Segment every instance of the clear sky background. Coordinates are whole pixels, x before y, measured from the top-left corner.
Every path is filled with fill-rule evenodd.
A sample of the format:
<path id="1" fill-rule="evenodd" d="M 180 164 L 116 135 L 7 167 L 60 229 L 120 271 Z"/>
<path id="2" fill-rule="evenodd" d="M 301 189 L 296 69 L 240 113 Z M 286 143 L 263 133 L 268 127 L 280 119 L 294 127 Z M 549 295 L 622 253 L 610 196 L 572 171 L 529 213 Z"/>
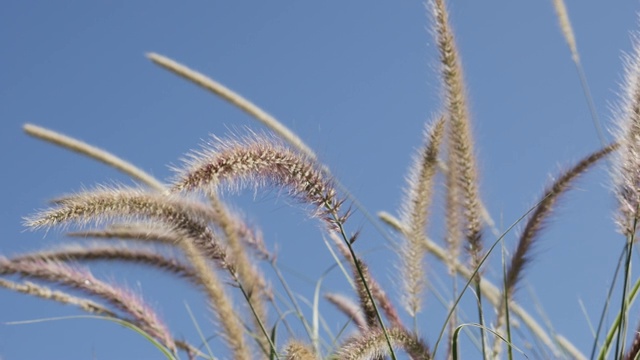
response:
<path id="1" fill-rule="evenodd" d="M 442 109 L 436 49 L 430 34 L 430 20 L 421 1 L 265 2 L 209 2 L 131 1 L 92 2 L 8 1 L 0 13 L 0 200 L 0 253 L 6 256 L 63 243 L 61 231 L 25 232 L 21 218 L 46 205 L 47 199 L 97 184 L 132 183 L 115 170 L 24 135 L 20 126 L 32 122 L 74 136 L 124 157 L 163 180 L 172 175 L 168 165 L 180 165 L 180 158 L 212 135 L 243 134 L 246 126 L 260 130 L 262 126 L 230 105 L 150 63 L 143 54 L 152 51 L 167 55 L 222 82 L 272 113 L 310 145 L 339 178 L 372 213 L 383 210 L 396 214 L 413 152 L 421 144 L 424 125 Z M 462 0 L 449 5 L 465 70 L 480 169 L 482 197 L 499 227 L 504 229 L 534 204 L 553 173 L 600 147 L 570 54 L 559 29 L 551 1 L 494 2 Z M 586 319 L 596 323 L 624 240 L 612 221 L 615 209 L 608 171 L 602 166 L 585 176 L 563 202 L 535 250 L 535 259 L 516 298 L 535 315 L 530 287 L 556 329 L 588 355 L 593 339 Z M 111 323 L 94 320 L 64 320 L 25 325 L 9 325 L 5 322 L 81 314 L 76 309 L 0 290 L 0 359 L 109 359 L 160 358 L 160 354 L 142 338 Z M 630 32 L 637 29 L 638 2 L 568 1 L 567 5 L 598 113 L 607 128 L 612 129 L 612 114 L 623 72 L 622 53 L 631 49 Z M 311 300 L 316 281 L 333 262 L 315 220 L 273 191 L 257 194 L 247 191 L 227 199 L 263 230 L 269 248 L 278 250 L 281 267 L 301 296 Z M 165 318 L 176 336 L 200 343 L 183 303 L 189 302 L 206 334 L 211 334 L 210 314 L 195 292 L 168 276 L 154 274 L 141 267 L 94 266 L 95 276 L 124 283 L 140 292 Z M 364 229 L 356 245 L 393 298 L 397 299 L 395 259 L 389 245 L 362 216 L 356 214 L 349 223 L 350 231 Z M 443 307 L 434 294 L 428 294 L 420 321 L 422 335 L 433 345 L 444 318 Z M 443 293 L 450 284 L 436 260 L 427 257 L 434 286 Z M 323 290 L 347 290 L 341 274 L 334 270 L 323 283 Z M 321 304 L 330 328 L 336 332 L 345 320 L 325 303 Z M 439 240 L 443 233 L 442 216 L 437 215 L 430 226 L 430 236 Z M 487 273 L 494 279 L 501 263 L 498 251 L 491 258 Z M 465 359 L 478 358 L 465 336 Z M 508 250 L 514 247 L 516 231 L 505 238 Z M 487 230 L 486 242 L 496 240 Z M 635 310 L 630 326 L 638 323 Z"/>

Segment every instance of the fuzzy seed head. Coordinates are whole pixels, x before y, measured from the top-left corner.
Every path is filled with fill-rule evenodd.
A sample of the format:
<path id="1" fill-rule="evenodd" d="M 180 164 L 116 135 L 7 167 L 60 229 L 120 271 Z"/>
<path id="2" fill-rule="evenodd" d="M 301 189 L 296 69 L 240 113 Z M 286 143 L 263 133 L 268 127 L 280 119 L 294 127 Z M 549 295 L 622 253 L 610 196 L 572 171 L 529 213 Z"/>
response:
<path id="1" fill-rule="evenodd" d="M 626 58 L 626 72 L 622 97 L 617 116 L 619 127 L 617 141 L 621 146 L 615 163 L 614 180 L 615 191 L 619 205 L 619 210 L 617 221 L 621 232 L 627 236 L 635 234 L 636 228 L 635 223 L 639 216 L 640 202 L 640 46 L 635 38 L 634 52 Z"/>
<path id="2" fill-rule="evenodd" d="M 178 176 L 172 187 L 172 192 L 189 192 L 194 191 L 215 192 L 222 186 L 234 188 L 248 186 L 256 188 L 270 185 L 278 189 L 288 190 L 291 196 L 317 208 L 316 215 L 338 214 L 342 201 L 338 199 L 332 182 L 314 160 L 289 148 L 277 140 L 253 134 L 252 137 L 244 139 L 214 139 L 214 145 L 191 155 L 184 168 L 178 171 Z"/>

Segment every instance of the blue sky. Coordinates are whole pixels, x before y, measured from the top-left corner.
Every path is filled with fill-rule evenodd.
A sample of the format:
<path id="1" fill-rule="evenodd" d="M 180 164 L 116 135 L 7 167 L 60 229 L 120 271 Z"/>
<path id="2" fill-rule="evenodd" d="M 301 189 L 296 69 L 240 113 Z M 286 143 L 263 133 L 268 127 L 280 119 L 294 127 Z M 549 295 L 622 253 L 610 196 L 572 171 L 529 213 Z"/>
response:
<path id="1" fill-rule="evenodd" d="M 97 184 L 131 181 L 109 168 L 26 136 L 20 128 L 25 123 L 39 124 L 105 148 L 165 180 L 172 175 L 169 166 L 214 134 L 245 133 L 245 128 L 262 129 L 255 121 L 233 107 L 150 63 L 143 54 L 155 51 L 208 74 L 266 109 L 298 134 L 372 213 L 383 210 L 396 214 L 412 153 L 421 143 L 423 126 L 442 109 L 436 52 L 423 2 L 418 1 L 342 2 L 202 2 L 136 1 L 87 2 L 9 1 L 0 15 L 0 160 L 4 169 L 1 182 L 0 253 L 10 255 L 64 242 L 60 231 L 25 232 L 20 220 L 53 197 Z M 597 149 L 599 144 L 569 51 L 562 37 L 550 1 L 496 3 L 455 0 L 449 7 L 465 69 L 480 170 L 482 198 L 499 226 L 504 229 L 533 205 L 554 172 Z M 529 285 L 556 329 L 588 354 L 591 343 L 586 317 L 596 323 L 624 239 L 616 231 L 612 220 L 615 209 L 608 172 L 603 166 L 585 176 L 563 202 L 536 249 L 536 257 L 516 298 L 535 314 Z M 142 339 L 112 324 L 94 320 L 68 320 L 9 326 L 5 322 L 80 314 L 72 309 L 0 289 L 0 359 L 72 358 L 158 358 L 158 352 Z M 607 128 L 612 129 L 612 113 L 623 72 L 621 54 L 631 48 L 630 32 L 637 29 L 637 2 L 596 2 L 566 1 L 598 113 Z M 268 246 L 278 249 L 281 264 L 302 296 L 312 298 L 316 279 L 333 263 L 315 221 L 274 191 L 255 195 L 250 190 L 227 199 L 263 230 Z M 95 275 L 139 289 L 167 320 L 176 335 L 197 341 L 197 335 L 183 303 L 190 303 L 206 333 L 211 332 L 210 315 L 194 292 L 171 278 L 156 275 L 138 267 L 95 266 Z M 395 269 L 388 243 L 357 213 L 351 220 L 351 231 L 364 230 L 356 246 L 395 299 Z M 433 294 L 427 296 L 420 322 L 423 336 L 433 344 L 444 316 L 441 305 Z M 347 288 L 336 271 L 322 284 L 326 290 Z M 443 233 L 442 216 L 434 216 L 429 232 L 437 240 Z M 337 329 L 344 321 L 325 303 L 328 325 Z M 500 269 L 500 254 L 495 252 L 490 261 L 489 277 Z M 443 269 L 430 256 L 428 262 L 433 276 Z M 505 237 L 508 250 L 514 247 L 515 233 Z M 476 355 L 470 347 L 466 358 Z"/>

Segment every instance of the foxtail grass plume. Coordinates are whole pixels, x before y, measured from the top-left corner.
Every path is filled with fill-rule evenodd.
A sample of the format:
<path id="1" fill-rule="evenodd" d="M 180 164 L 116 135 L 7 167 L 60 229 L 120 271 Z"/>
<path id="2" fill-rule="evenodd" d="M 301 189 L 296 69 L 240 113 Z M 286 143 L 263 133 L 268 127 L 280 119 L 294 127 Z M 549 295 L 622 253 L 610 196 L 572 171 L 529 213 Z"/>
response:
<path id="1" fill-rule="evenodd" d="M 496 324 L 494 328 L 499 329 L 505 324 L 505 297 L 510 302 L 525 269 L 531 261 L 531 251 L 536 240 L 539 236 L 546 222 L 553 213 L 555 205 L 562 195 L 569 190 L 573 182 L 599 161 L 618 148 L 618 144 L 612 144 L 587 156 L 572 167 L 562 172 L 552 184 L 548 186 L 535 209 L 529 217 L 508 266 L 504 283 L 503 295 L 500 304 L 497 308 Z M 493 353 L 496 358 L 502 347 L 503 341 L 496 337 L 493 347 Z"/>
<path id="2" fill-rule="evenodd" d="M 429 0 L 434 20 L 434 30 L 439 52 L 446 98 L 446 105 L 448 125 L 448 150 L 451 160 L 448 165 L 451 176 L 456 179 L 461 190 L 463 210 L 465 221 L 465 236 L 468 242 L 473 266 L 477 266 L 480 260 L 482 251 L 481 233 L 482 229 L 481 218 L 481 212 L 474 150 L 463 72 L 452 29 L 449 22 L 448 14 L 444 0 Z"/>
<path id="3" fill-rule="evenodd" d="M 97 245 L 89 246 L 67 245 L 50 250 L 34 252 L 22 255 L 12 257 L 11 261 L 17 262 L 30 261 L 51 261 L 68 262 L 72 261 L 83 262 L 103 261 L 116 262 L 125 262 L 144 265 L 154 268 L 187 280 L 199 286 L 197 275 L 191 267 L 175 257 L 168 256 L 154 249 L 148 248 L 138 248 L 129 246 Z"/>
<path id="4" fill-rule="evenodd" d="M 201 204 L 173 194 L 151 193 L 138 189 L 114 189 L 103 188 L 65 197 L 57 201 L 54 208 L 39 213 L 26 219 L 26 225 L 32 228 L 59 226 L 73 222 L 84 224 L 91 222 L 102 222 L 118 220 L 152 220 L 171 227 L 184 234 L 177 245 L 184 251 L 189 262 L 193 267 L 208 296 L 214 312 L 225 330 L 224 337 L 237 359 L 250 359 L 249 351 L 246 345 L 242 328 L 231 301 L 216 273 L 211 268 L 206 260 L 215 260 L 234 275 L 233 266 L 227 260 L 226 249 L 214 239 L 214 235 L 207 225 L 208 220 L 212 217 L 211 210 Z"/>
<path id="5" fill-rule="evenodd" d="M 57 290 L 53 290 L 48 287 L 36 284 L 25 280 L 23 283 L 18 283 L 2 279 L 0 279 L 0 286 L 14 291 L 38 297 L 43 299 L 52 300 L 62 304 L 72 305 L 76 306 L 89 313 L 107 316 L 117 318 L 117 314 L 102 305 L 88 299 L 82 298 Z"/>
<path id="6" fill-rule="evenodd" d="M 565 193 L 570 188 L 572 183 L 596 163 L 614 151 L 618 148 L 618 144 L 613 144 L 587 156 L 572 167 L 561 173 L 557 180 L 552 183 L 546 190 L 534 212 L 530 216 L 521 235 L 507 272 L 506 283 L 507 292 L 511 294 L 522 275 L 523 268 L 530 262 L 530 254 L 531 248 L 543 227 L 545 222 L 551 215 L 555 206 L 561 195 Z"/>
<path id="7" fill-rule="evenodd" d="M 72 267 L 56 261 L 44 261 L 40 260 L 30 261 L 11 261 L 0 257 L 0 275 L 9 275 L 14 274 L 34 279 L 60 284 L 72 289 L 81 291 L 91 296 L 99 297 L 131 317 L 131 321 L 152 336 L 159 340 L 168 348 L 175 352 L 175 343 L 166 326 L 159 318 L 156 313 L 143 302 L 139 296 L 126 289 L 108 284 L 97 279 L 87 270 L 79 267 Z"/>
<path id="8" fill-rule="evenodd" d="M 618 117 L 619 127 L 617 141 L 620 145 L 614 175 L 614 182 L 619 208 L 617 221 L 621 232 L 628 237 L 635 235 L 637 229 L 635 224 L 640 217 L 639 211 L 640 207 L 640 43 L 636 38 L 633 53 L 626 57 L 626 71 L 621 103 L 619 107 Z"/>
<path id="9" fill-rule="evenodd" d="M 24 131 L 29 135 L 54 144 L 97 160 L 124 173 L 156 190 L 161 191 L 165 189 L 164 184 L 134 165 L 104 150 L 88 144 L 72 137 L 32 124 L 25 124 L 23 127 Z"/>
<path id="10" fill-rule="evenodd" d="M 316 155 L 299 137 L 271 115 L 253 103 L 227 87 L 203 74 L 162 55 L 154 53 L 148 53 L 147 57 L 156 64 L 178 75 L 211 92 L 242 110 L 255 118 L 273 131 L 286 141 L 308 157 L 315 159 Z"/>
<path id="11" fill-rule="evenodd" d="M 225 185 L 232 188 L 242 186 L 260 187 L 270 185 L 278 189 L 288 190 L 291 196 L 317 209 L 314 214 L 323 216 L 331 223 L 345 220 L 347 215 L 339 215 L 340 207 L 343 201 L 337 197 L 332 181 L 322 170 L 321 166 L 312 159 L 287 147 L 279 141 L 262 136 L 254 135 L 250 138 L 238 139 L 216 139 L 213 147 L 193 154 L 184 169 L 180 170 L 172 187 L 173 192 L 189 192 L 193 191 L 216 192 L 220 187 Z"/>
<path id="12" fill-rule="evenodd" d="M 402 211 L 403 226 L 407 231 L 404 235 L 405 240 L 402 244 L 399 251 L 402 282 L 404 286 L 404 297 L 405 307 L 411 316 L 415 317 L 421 309 L 422 296 L 425 289 L 427 276 L 423 265 L 424 249 L 422 242 L 425 236 L 428 214 L 428 209 L 431 204 L 433 189 L 433 179 L 436 172 L 439 146 L 443 136 L 445 123 L 444 118 L 440 118 L 426 133 L 426 144 L 416 158 L 410 171 L 406 193 Z"/>
<path id="13" fill-rule="evenodd" d="M 565 4 L 563 0 L 553 0 L 553 5 L 557 15 L 561 29 L 563 35 L 568 45 L 571 52 L 573 61 L 577 63 L 580 61 L 576 42 L 574 33 L 569 18 L 568 12 Z"/>
<path id="14" fill-rule="evenodd" d="M 204 220 L 211 216 L 211 210 L 198 203 L 189 201 L 183 198 L 155 193 L 151 193 L 143 189 L 133 188 L 111 188 L 103 186 L 92 190 L 80 192 L 76 194 L 65 196 L 54 201 L 54 207 L 40 212 L 25 219 L 25 226 L 34 229 L 65 225 L 73 222 L 83 225 L 93 222 L 97 223 L 112 222 L 117 219 L 135 220 L 150 218 L 181 228 L 193 230 L 195 236 L 205 232 Z"/>
<path id="15" fill-rule="evenodd" d="M 63 226 L 73 222 L 83 225 L 92 222 L 98 223 L 119 220 L 138 220 L 151 219 L 184 233 L 198 244 L 200 248 L 205 250 L 210 258 L 226 264 L 226 250 L 214 240 L 213 232 L 207 227 L 206 222 L 212 215 L 210 210 L 199 203 L 175 196 L 169 196 L 155 192 L 151 193 L 140 189 L 125 188 L 113 189 L 104 187 L 91 191 L 87 191 L 66 197 L 56 202 L 56 206 L 50 209 L 42 211 L 25 219 L 25 225 L 33 229 L 45 227 Z"/>

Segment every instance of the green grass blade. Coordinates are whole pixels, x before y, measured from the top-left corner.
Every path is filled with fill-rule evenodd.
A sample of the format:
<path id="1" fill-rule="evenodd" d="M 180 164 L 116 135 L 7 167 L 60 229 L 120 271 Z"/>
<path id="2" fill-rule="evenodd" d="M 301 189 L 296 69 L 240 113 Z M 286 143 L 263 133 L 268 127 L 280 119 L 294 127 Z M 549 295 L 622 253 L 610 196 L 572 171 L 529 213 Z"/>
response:
<path id="1" fill-rule="evenodd" d="M 4 325 L 19 325 L 32 324 L 44 322 L 55 321 L 78 319 L 93 319 L 110 321 L 132 330 L 142 336 L 153 345 L 169 360 L 179 360 L 176 356 L 159 342 L 143 330 L 132 323 L 124 320 L 112 317 L 92 315 L 80 315 L 76 316 L 57 317 L 38 319 L 21 321 L 5 322 Z"/>
<path id="2" fill-rule="evenodd" d="M 214 357 L 213 353 L 206 338 L 195 317 L 190 307 L 186 301 L 185 302 L 185 307 L 191 320 L 194 325 L 202 343 L 205 347 L 211 359 L 215 358 Z"/>
<path id="3" fill-rule="evenodd" d="M 479 271 L 480 268 L 488 258 L 495 248 L 509 232 L 534 210 L 547 198 L 545 197 L 523 214 L 500 235 L 480 261 L 477 267 L 473 272 L 455 301 L 445 320 L 434 347 L 433 354 L 434 359 L 437 352 L 438 347 L 444 335 L 448 323 L 455 309 L 461 300 L 464 294 Z"/>
<path id="4" fill-rule="evenodd" d="M 456 327 L 452 339 L 452 360 L 459 360 L 458 346 L 459 340 L 459 334 L 461 330 L 465 327 L 469 326 L 473 327 L 484 328 L 484 330 L 491 333 L 507 344 L 508 348 L 512 348 L 521 353 L 527 360 L 528 357 L 523 350 L 522 350 L 503 337 L 495 331 L 488 328 L 479 324 L 469 323 L 465 324 L 462 324 Z"/>

